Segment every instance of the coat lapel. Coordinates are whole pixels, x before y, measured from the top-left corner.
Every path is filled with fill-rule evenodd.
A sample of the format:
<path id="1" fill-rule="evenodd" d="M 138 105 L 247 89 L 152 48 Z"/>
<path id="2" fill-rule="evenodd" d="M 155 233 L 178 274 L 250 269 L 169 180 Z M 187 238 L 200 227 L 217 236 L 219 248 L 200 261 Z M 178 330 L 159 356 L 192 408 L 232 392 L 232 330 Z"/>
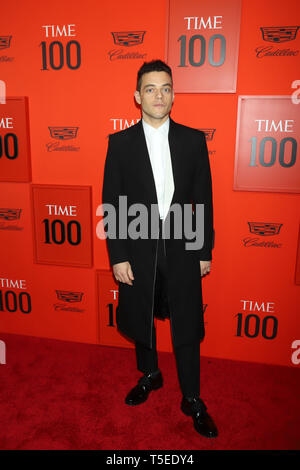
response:
<path id="1" fill-rule="evenodd" d="M 179 167 L 180 151 L 181 149 L 180 142 L 176 133 L 176 124 L 170 117 L 170 123 L 168 139 L 169 137 L 169 144 L 171 159 L 173 176 L 174 184 L 174 190 L 172 199 L 170 205 L 176 200 L 176 189 L 178 189 L 178 184 L 180 176 Z"/>
<path id="2" fill-rule="evenodd" d="M 141 119 L 136 125 L 132 126 L 132 152 L 134 152 L 138 177 L 144 182 L 145 192 L 146 190 L 150 201 L 156 204 L 158 203 L 157 198 L 155 182 L 150 157 L 148 151 L 147 145 L 142 123 Z M 170 124 L 168 137 L 170 150 L 174 187 L 173 196 L 170 205 L 172 204 L 176 197 L 176 191 L 177 183 L 180 177 L 179 170 L 180 143 L 176 134 L 176 124 L 170 117 Z"/>

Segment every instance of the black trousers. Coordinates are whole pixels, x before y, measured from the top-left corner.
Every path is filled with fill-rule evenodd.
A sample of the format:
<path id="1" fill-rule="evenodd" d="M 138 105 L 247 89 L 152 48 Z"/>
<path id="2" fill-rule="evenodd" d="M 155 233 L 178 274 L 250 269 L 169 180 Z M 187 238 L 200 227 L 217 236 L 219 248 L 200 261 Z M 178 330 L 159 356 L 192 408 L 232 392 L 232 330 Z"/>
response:
<path id="1" fill-rule="evenodd" d="M 200 393 L 200 340 L 194 343 L 174 348 L 178 377 L 181 390 L 183 395 L 187 397 L 198 397 Z M 158 361 L 156 345 L 156 330 L 153 322 L 152 339 L 152 349 L 148 348 L 136 341 L 135 346 L 137 365 L 138 370 L 144 373 L 154 372 L 158 370 Z M 167 289 L 167 267 L 164 246 L 164 241 L 162 237 L 162 222 L 160 222 L 160 234 L 158 242 L 157 267 L 156 275 L 160 275 L 160 279 L 164 284 L 164 288 Z"/>

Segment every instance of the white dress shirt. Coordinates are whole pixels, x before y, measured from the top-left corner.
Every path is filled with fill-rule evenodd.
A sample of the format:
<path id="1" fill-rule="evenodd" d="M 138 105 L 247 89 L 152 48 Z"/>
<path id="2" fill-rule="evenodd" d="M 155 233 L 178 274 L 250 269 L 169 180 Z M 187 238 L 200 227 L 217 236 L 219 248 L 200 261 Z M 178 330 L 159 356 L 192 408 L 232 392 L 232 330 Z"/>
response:
<path id="1" fill-rule="evenodd" d="M 158 128 L 154 128 L 142 119 L 142 122 L 153 173 L 156 189 L 160 218 L 164 219 L 168 212 L 172 200 L 174 189 L 174 184 L 168 136 L 170 120 L 169 118 Z"/>

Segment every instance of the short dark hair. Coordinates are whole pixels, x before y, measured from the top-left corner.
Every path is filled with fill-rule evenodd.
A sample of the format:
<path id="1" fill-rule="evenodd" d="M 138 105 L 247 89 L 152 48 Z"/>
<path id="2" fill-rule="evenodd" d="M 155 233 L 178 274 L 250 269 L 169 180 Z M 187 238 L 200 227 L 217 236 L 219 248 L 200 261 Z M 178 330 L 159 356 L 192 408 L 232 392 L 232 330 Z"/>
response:
<path id="1" fill-rule="evenodd" d="M 173 82 L 172 75 L 172 71 L 170 67 L 164 62 L 161 60 L 153 60 L 149 62 L 144 62 L 143 64 L 138 71 L 137 77 L 137 81 L 136 90 L 140 92 L 141 86 L 142 76 L 147 73 L 156 71 L 159 72 L 163 71 L 169 74 L 171 78 L 172 83 Z"/>

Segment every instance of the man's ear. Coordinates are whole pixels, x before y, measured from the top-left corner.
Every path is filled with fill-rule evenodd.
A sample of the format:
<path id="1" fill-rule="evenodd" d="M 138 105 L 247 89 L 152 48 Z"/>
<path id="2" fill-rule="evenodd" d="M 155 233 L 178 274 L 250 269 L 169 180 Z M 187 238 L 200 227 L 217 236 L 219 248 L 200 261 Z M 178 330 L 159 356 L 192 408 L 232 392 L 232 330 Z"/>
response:
<path id="1" fill-rule="evenodd" d="M 175 96 L 174 90 L 172 90 L 172 104 L 174 102 Z"/>
<path id="2" fill-rule="evenodd" d="M 140 106 L 141 102 L 141 99 L 139 91 L 136 90 L 134 93 L 134 96 L 136 101 Z"/>

